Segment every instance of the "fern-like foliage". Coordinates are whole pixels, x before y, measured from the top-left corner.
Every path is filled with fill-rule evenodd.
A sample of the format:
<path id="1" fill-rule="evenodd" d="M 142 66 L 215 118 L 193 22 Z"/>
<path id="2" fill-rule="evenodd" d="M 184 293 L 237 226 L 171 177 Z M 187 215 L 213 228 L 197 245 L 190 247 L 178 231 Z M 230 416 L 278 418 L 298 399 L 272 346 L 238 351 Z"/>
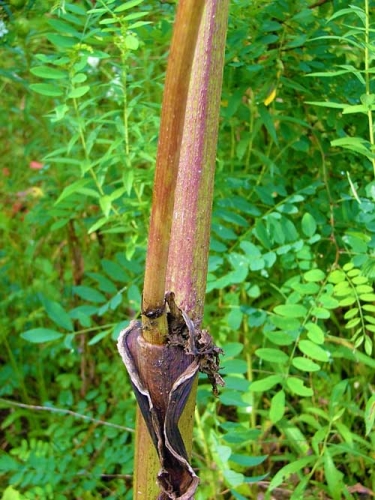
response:
<path id="1" fill-rule="evenodd" d="M 352 335 L 351 339 L 354 343 L 355 349 L 364 344 L 365 353 L 370 356 L 373 349 L 373 335 L 375 332 L 375 319 L 374 315 L 375 309 L 375 294 L 371 283 L 368 277 L 363 274 L 354 264 L 350 262 L 344 265 L 342 269 L 337 269 L 331 272 L 328 279 L 334 285 L 333 294 L 339 301 L 340 308 L 348 308 L 344 315 L 345 322 L 345 328 L 351 331 Z"/>

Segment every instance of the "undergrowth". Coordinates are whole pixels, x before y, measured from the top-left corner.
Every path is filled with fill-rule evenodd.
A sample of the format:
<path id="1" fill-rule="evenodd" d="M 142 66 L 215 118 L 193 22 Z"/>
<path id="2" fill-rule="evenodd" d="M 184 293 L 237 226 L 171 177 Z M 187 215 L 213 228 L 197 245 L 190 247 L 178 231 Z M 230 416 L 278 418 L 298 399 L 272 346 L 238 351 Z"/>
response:
<path id="1" fill-rule="evenodd" d="M 222 373 L 227 385 L 215 399 L 203 378 L 199 383 L 193 461 L 201 480 L 197 498 L 299 498 L 357 499 L 375 492 L 374 294 L 375 262 L 374 115 L 375 103 L 373 2 L 317 2 L 278 0 L 270 3 L 231 1 L 222 102 L 205 323 L 225 352 Z M 11 0 L 0 4 L 1 87 L 4 105 L 1 112 L 2 161 L 0 226 L 2 234 L 0 278 L 2 292 L 0 394 L 1 428 L 0 483 L 4 499 L 131 498 L 135 401 L 114 344 L 119 332 L 139 311 L 148 221 L 164 73 L 174 11 L 173 3 L 142 0 L 58 2 Z"/>

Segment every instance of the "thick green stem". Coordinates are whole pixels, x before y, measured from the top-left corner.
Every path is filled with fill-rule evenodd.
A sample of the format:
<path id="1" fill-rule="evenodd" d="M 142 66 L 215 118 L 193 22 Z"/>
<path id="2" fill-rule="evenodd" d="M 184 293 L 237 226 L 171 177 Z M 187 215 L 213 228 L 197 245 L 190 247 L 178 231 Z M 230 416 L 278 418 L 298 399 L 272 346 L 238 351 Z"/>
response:
<path id="1" fill-rule="evenodd" d="M 179 170 L 175 196 L 174 212 L 169 253 L 166 287 L 175 293 L 177 304 L 187 312 L 199 327 L 203 313 L 207 274 L 216 153 L 225 44 L 228 14 L 229 0 L 211 0 L 206 3 L 193 65 L 180 158 Z M 193 388 L 181 418 L 179 427 L 187 449 L 191 451 L 197 383 Z"/>
<path id="2" fill-rule="evenodd" d="M 162 108 L 161 124 L 155 175 L 153 198 L 144 286 L 142 312 L 147 313 L 163 310 L 169 245 L 173 214 L 175 189 L 177 178 L 182 137 L 190 76 L 204 2 L 195 0 L 181 0 L 178 7 L 168 63 Z M 163 343 L 166 333 L 166 325 L 159 325 L 162 331 L 158 331 L 158 325 L 153 324 L 146 332 L 149 341 L 155 343 Z"/>
<path id="3" fill-rule="evenodd" d="M 193 65 L 180 157 L 178 177 L 175 195 L 174 212 L 168 263 L 166 286 L 175 293 L 177 303 L 199 323 L 202 318 L 206 283 L 214 177 L 224 56 L 225 41 L 229 0 L 211 0 L 206 3 Z"/>
<path id="4" fill-rule="evenodd" d="M 164 307 L 165 284 L 174 202 L 174 195 L 177 178 L 181 142 L 191 70 L 203 6 L 203 2 L 195 0 L 181 0 L 178 7 L 168 63 L 162 109 L 161 124 L 155 175 L 153 199 L 145 274 L 142 307 L 143 312 L 159 310 Z M 134 499 L 153 499 L 158 496 L 159 488 L 156 482 L 156 476 L 160 466 L 158 458 L 143 418 L 138 408 L 137 417 L 134 474 Z M 166 319 L 164 314 L 152 322 L 144 314 L 143 319 L 145 338 L 151 342 L 159 344 L 164 342 L 167 331 Z"/>
<path id="5" fill-rule="evenodd" d="M 167 332 L 165 315 L 158 312 L 163 310 L 165 291 L 175 291 L 177 304 L 192 317 L 197 327 L 202 320 L 205 293 L 216 151 L 225 41 L 229 0 L 180 0 L 168 66 L 164 97 L 151 220 L 142 309 L 144 338 L 151 343 L 164 343 Z M 134 494 L 135 499 L 156 499 L 158 494 L 155 478 L 156 473 L 160 466 L 143 418 L 138 414 Z M 191 453 L 196 388 L 195 384 L 179 424 L 187 451 Z"/>

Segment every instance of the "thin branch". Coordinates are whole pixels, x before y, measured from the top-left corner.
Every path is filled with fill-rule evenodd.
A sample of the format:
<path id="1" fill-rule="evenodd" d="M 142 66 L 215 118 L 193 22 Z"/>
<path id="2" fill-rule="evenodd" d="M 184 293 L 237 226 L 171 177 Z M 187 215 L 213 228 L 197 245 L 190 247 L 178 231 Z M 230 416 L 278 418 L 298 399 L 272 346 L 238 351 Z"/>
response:
<path id="1" fill-rule="evenodd" d="M 129 432 L 134 433 L 134 429 L 129 428 L 121 425 L 115 424 L 81 414 L 70 410 L 45 406 L 33 405 L 24 404 L 1 398 L 0 399 L 0 403 L 3 403 L 9 406 L 24 408 L 30 410 L 42 411 L 46 411 L 68 415 L 72 416 L 76 418 L 86 420 L 97 424 L 115 428 Z"/>

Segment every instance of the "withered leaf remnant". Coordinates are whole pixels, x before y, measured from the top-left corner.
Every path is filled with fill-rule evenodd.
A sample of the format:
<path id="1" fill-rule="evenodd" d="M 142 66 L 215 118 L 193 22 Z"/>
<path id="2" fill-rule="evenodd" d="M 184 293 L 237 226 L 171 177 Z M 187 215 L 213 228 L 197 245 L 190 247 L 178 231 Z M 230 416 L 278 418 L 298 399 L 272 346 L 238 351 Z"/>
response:
<path id="1" fill-rule="evenodd" d="M 134 392 L 160 461 L 160 468 L 157 479 L 161 490 L 159 500 L 173 499 L 178 500 L 191 500 L 198 485 L 199 479 L 190 465 L 188 455 L 178 427 L 178 423 L 192 388 L 197 371 L 201 371 L 207 374 L 212 384 L 214 393 L 217 394 L 217 385 L 223 385 L 223 381 L 218 372 L 220 348 L 216 347 L 209 333 L 196 327 L 188 315 L 175 304 L 173 291 L 166 294 L 168 330 L 167 342 L 163 345 L 157 345 L 147 342 L 142 335 L 142 325 L 140 321 L 132 321 L 128 328 L 121 332 L 118 342 L 118 349 L 129 374 Z"/>

